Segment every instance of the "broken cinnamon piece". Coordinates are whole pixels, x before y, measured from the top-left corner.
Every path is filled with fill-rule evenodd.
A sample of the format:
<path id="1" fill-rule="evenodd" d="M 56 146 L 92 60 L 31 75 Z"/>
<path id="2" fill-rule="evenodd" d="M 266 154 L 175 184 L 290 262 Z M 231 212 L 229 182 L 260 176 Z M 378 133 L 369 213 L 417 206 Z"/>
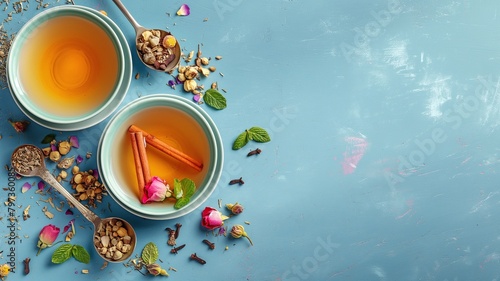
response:
<path id="1" fill-rule="evenodd" d="M 135 125 L 131 125 L 128 130 L 133 133 L 141 132 L 147 143 L 153 147 L 178 160 L 184 163 L 198 171 L 201 171 L 203 167 L 203 163 L 196 160 L 182 152 L 167 144 L 162 141 L 154 136 L 146 132 Z"/>

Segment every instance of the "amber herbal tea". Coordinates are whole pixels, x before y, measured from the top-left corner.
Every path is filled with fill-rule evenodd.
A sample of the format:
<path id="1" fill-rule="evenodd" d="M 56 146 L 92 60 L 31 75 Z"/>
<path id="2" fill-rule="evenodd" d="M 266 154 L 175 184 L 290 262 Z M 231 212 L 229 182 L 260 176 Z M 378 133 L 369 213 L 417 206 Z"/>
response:
<path id="1" fill-rule="evenodd" d="M 28 97 L 43 111 L 47 113 L 65 117 L 73 117 L 91 113 L 108 99 L 118 79 L 118 57 L 115 46 L 107 34 L 96 24 L 86 19 L 74 16 L 68 15 L 50 19 L 33 30 L 20 51 L 20 62 L 19 69 L 21 80 Z"/>
<path id="2" fill-rule="evenodd" d="M 179 179 L 188 178 L 193 180 L 199 189 L 207 173 L 210 157 L 210 152 L 208 140 L 199 124 L 191 117 L 180 110 L 174 108 L 158 106 L 146 109 L 131 117 L 126 126 L 122 129 L 123 133 L 119 142 L 116 152 L 120 157 L 120 161 L 117 162 L 122 180 L 127 183 L 127 191 L 140 197 L 139 191 L 137 188 L 136 168 L 128 131 L 128 126 L 133 125 L 138 127 L 170 146 L 181 152 L 190 156 L 203 164 L 201 170 L 194 169 L 188 165 L 167 155 L 149 144 L 146 149 L 151 176 L 157 176 L 166 181 L 172 187 L 175 178 Z"/>

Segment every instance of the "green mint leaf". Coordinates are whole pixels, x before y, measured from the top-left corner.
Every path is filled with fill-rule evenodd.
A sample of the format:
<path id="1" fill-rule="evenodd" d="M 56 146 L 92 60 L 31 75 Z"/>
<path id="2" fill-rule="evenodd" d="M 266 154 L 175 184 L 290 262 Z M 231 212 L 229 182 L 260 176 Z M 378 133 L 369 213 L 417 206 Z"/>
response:
<path id="1" fill-rule="evenodd" d="M 90 262 L 90 256 L 89 254 L 83 246 L 78 245 L 74 245 L 72 248 L 71 253 L 72 251 L 73 257 L 78 261 L 87 264 Z"/>
<path id="2" fill-rule="evenodd" d="M 226 103 L 226 98 L 220 93 L 216 90 L 214 89 L 210 89 L 204 92 L 206 93 L 203 95 L 203 99 L 206 104 L 216 109 L 220 110 L 226 108 L 227 104 Z"/>
<path id="3" fill-rule="evenodd" d="M 179 209 L 185 206 L 189 203 L 190 199 L 191 198 L 185 197 L 181 197 L 183 198 L 178 199 L 175 204 L 174 207 L 175 209 Z"/>
<path id="4" fill-rule="evenodd" d="M 257 142 L 268 142 L 271 140 L 269 135 L 266 130 L 260 127 L 250 127 L 252 128 L 248 129 L 249 134 L 249 138 Z"/>
<path id="5" fill-rule="evenodd" d="M 50 134 L 46 135 L 42 140 L 41 143 L 44 144 L 48 144 L 52 141 L 55 140 L 56 136 L 55 134 Z"/>
<path id="6" fill-rule="evenodd" d="M 196 190 L 196 186 L 193 180 L 192 180 L 188 178 L 185 178 L 181 180 L 181 183 L 184 195 L 182 196 L 188 198 L 189 198 L 194 194 Z"/>
<path id="7" fill-rule="evenodd" d="M 244 131 L 246 132 L 241 133 L 236 139 L 233 144 L 232 148 L 233 150 L 237 150 L 243 147 L 247 144 L 249 140 L 248 135 L 248 131 Z"/>
<path id="8" fill-rule="evenodd" d="M 174 187 L 173 194 L 176 199 L 183 197 L 183 193 L 182 184 L 178 179 L 174 179 Z"/>
<path id="9" fill-rule="evenodd" d="M 63 244 L 54 251 L 51 258 L 52 263 L 59 264 L 63 263 L 68 260 L 71 256 L 72 254 L 72 250 L 73 246 L 70 244 Z"/>
<path id="10" fill-rule="evenodd" d="M 152 242 L 148 242 L 150 243 L 146 244 L 142 251 L 141 257 L 144 262 L 146 265 L 153 264 L 155 263 L 159 256 L 159 252 L 157 246 Z"/>

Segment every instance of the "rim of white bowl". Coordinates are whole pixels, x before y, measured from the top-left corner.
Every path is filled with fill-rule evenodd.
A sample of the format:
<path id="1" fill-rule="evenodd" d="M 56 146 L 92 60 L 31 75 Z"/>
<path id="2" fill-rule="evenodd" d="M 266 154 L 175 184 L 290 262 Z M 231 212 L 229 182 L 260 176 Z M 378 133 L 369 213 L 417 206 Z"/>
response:
<path id="1" fill-rule="evenodd" d="M 107 21 L 95 13 L 76 5 L 72 6 L 59 6 L 50 8 L 36 15 L 21 27 L 13 41 L 7 59 L 7 78 L 10 91 L 15 101 L 19 104 L 22 111 L 29 111 L 35 122 L 42 123 L 65 124 L 69 125 L 81 123 L 93 118 L 107 108 L 116 99 L 122 100 L 127 93 L 121 90 L 122 83 L 130 84 L 131 75 L 126 77 L 124 67 L 127 63 L 131 64 L 133 60 L 126 60 L 125 50 L 131 53 L 129 49 L 121 44 L 119 37 L 115 29 L 110 26 Z M 104 103 L 99 106 L 95 111 L 84 115 L 66 118 L 48 113 L 40 110 L 26 98 L 26 94 L 22 90 L 18 76 L 19 65 L 16 63 L 15 58 L 20 50 L 20 46 L 26 41 L 30 34 L 36 27 L 39 21 L 44 22 L 55 17 L 70 15 L 81 16 L 99 26 L 110 36 L 118 56 L 119 70 L 118 77 L 113 92 Z M 103 120 L 112 113 L 112 109 L 106 116 L 101 118 L 98 122 Z"/>
<path id="2" fill-rule="evenodd" d="M 185 215 L 195 210 L 209 198 L 217 186 L 222 173 L 224 154 L 222 140 L 219 132 L 214 122 L 208 114 L 196 104 L 184 98 L 169 94 L 152 94 L 140 98 L 128 104 L 117 112 L 108 123 L 103 131 L 99 143 L 97 153 L 97 163 L 101 179 L 107 189 L 110 196 L 122 207 L 131 213 L 143 218 L 157 220 L 165 220 L 177 218 Z M 110 156 L 106 154 L 110 151 L 117 131 L 113 132 L 113 128 L 117 128 L 127 126 L 126 122 L 130 116 L 137 114 L 149 106 L 171 106 L 188 114 L 196 120 L 207 135 L 207 139 L 211 150 L 210 156 L 209 170 L 202 184 L 198 187 L 198 191 L 187 205 L 178 210 L 170 208 L 164 212 L 159 212 L 151 213 L 151 211 L 159 209 L 158 206 L 147 204 L 141 204 L 135 197 L 131 199 L 123 192 L 115 192 L 114 188 L 120 185 L 118 181 L 111 175 L 112 160 Z M 129 202 L 134 202 L 133 206 Z"/>

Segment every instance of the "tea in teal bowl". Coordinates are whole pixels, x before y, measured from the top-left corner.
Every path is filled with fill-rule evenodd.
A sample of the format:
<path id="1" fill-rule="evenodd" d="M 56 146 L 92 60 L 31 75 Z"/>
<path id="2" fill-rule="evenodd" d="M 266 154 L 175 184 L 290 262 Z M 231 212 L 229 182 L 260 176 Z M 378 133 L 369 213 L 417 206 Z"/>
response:
<path id="1" fill-rule="evenodd" d="M 197 208 L 206 201 L 215 189 L 222 173 L 224 155 L 222 142 L 218 129 L 209 115 L 193 102 L 178 96 L 166 94 L 155 94 L 140 98 L 128 104 L 117 112 L 104 129 L 98 146 L 97 159 L 100 176 L 112 198 L 126 210 L 138 216 L 149 219 L 161 220 L 177 218 L 186 215 Z M 176 204 L 180 198 L 168 197 L 164 200 L 144 203 L 144 187 L 139 184 L 137 171 L 142 171 L 135 162 L 137 156 L 134 156 L 134 142 L 131 138 L 131 131 L 137 131 L 131 128 L 139 128 L 145 138 L 141 139 L 140 144 L 146 143 L 145 150 L 147 162 L 151 177 L 157 177 L 168 184 L 170 192 L 174 193 L 175 182 L 181 182 L 186 180 L 194 182 L 195 188 L 188 201 L 180 208 L 176 208 Z M 171 155 L 150 142 L 151 138 L 200 164 L 198 169 Z M 184 190 L 184 196 L 189 191 Z"/>
<path id="2" fill-rule="evenodd" d="M 10 90 L 14 100 L 22 111 L 32 120 L 46 127 L 64 130 L 76 130 L 86 128 L 96 124 L 108 117 L 119 105 L 125 96 L 131 81 L 132 60 L 129 47 L 123 35 L 113 22 L 97 12 L 85 7 L 75 6 L 58 6 L 42 12 L 31 19 L 20 29 L 12 43 L 7 61 L 7 78 Z"/>

